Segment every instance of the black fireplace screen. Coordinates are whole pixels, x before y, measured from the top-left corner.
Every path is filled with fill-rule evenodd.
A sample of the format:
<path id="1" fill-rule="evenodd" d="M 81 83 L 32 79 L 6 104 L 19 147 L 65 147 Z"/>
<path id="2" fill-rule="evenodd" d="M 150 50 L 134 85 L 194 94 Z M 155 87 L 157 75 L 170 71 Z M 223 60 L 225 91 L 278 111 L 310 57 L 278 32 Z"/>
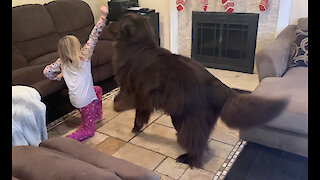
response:
<path id="1" fill-rule="evenodd" d="M 253 73 L 254 59 L 258 21 L 258 14 L 248 13 L 235 13 L 231 14 L 211 12 L 193 12 L 192 17 L 192 58 L 204 64 L 203 66 L 221 69 L 225 69 L 249 73 Z"/>

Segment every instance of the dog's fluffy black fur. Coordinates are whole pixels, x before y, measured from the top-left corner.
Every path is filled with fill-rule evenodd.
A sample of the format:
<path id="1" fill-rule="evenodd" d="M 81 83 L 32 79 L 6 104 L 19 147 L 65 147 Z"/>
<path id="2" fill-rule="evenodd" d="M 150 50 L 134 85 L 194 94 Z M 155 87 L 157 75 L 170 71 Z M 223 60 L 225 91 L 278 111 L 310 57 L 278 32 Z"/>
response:
<path id="1" fill-rule="evenodd" d="M 143 16 L 129 13 L 124 15 L 118 22 L 114 22 L 109 25 L 109 31 L 114 35 L 116 40 L 114 44 L 115 50 L 112 62 L 114 67 L 115 79 L 120 89 L 120 93 L 114 98 L 114 110 L 119 112 L 131 109 L 136 109 L 136 115 L 133 131 L 138 132 L 148 121 L 151 113 L 155 110 L 162 110 L 167 114 L 171 116 L 172 122 L 177 132 L 177 140 L 179 145 L 188 152 L 178 157 L 177 161 L 189 164 L 192 167 L 201 167 L 203 164 L 203 155 L 207 145 L 209 136 L 219 116 L 230 128 L 246 128 L 259 125 L 268 121 L 275 117 L 286 107 L 287 101 L 284 99 L 277 99 L 269 100 L 249 94 L 239 94 L 234 91 L 212 75 L 200 64 L 192 59 L 181 55 L 173 54 L 169 51 L 156 45 L 153 34 L 153 30 L 147 18 Z"/>

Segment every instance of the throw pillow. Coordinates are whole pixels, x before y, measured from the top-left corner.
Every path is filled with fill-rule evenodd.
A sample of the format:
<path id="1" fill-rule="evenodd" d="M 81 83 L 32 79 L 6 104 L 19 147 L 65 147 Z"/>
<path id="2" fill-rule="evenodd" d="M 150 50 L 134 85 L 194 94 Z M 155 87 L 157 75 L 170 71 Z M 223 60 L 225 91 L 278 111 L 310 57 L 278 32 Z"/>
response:
<path id="1" fill-rule="evenodd" d="M 304 31 L 300 29 L 297 29 L 295 32 L 295 39 L 293 45 L 293 46 L 291 49 L 289 65 L 289 67 L 297 67 L 301 66 L 304 67 L 308 67 L 308 31 Z"/>

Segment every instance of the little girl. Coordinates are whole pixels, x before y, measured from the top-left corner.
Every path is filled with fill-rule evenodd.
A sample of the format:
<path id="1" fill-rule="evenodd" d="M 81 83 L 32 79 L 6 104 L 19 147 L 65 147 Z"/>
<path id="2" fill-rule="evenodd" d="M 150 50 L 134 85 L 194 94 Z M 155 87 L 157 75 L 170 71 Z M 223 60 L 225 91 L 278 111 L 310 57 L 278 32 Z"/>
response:
<path id="1" fill-rule="evenodd" d="M 102 119 L 102 89 L 98 86 L 93 86 L 93 81 L 91 71 L 91 57 L 92 55 L 99 36 L 106 23 L 106 19 L 108 15 L 108 10 L 104 5 L 100 9 L 101 14 L 99 19 L 92 31 L 86 44 L 82 48 L 78 38 L 72 35 L 67 35 L 61 38 L 58 43 L 58 50 L 59 58 L 51 64 L 45 67 L 43 73 L 48 79 L 61 81 L 63 77 L 68 88 L 70 101 L 73 106 L 79 109 L 82 121 L 81 124 L 74 133 L 67 135 L 67 137 L 82 141 L 94 135 L 95 131 L 95 125 L 97 121 Z"/>

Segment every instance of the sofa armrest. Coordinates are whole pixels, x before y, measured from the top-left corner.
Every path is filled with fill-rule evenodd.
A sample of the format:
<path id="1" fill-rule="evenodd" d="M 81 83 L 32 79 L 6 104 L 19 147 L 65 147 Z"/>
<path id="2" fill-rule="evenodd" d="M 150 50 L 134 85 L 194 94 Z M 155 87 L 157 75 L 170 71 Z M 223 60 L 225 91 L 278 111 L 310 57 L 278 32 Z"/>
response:
<path id="1" fill-rule="evenodd" d="M 257 53 L 255 57 L 256 59 L 257 66 L 259 78 L 259 81 L 267 77 L 281 77 L 286 71 L 288 67 L 288 61 L 291 45 L 293 41 L 294 35 L 294 30 L 296 29 L 296 25 L 289 25 L 278 35 L 276 39 L 269 44 L 258 52 Z"/>
<path id="2" fill-rule="evenodd" d="M 45 66 L 44 63 L 43 65 L 39 65 L 29 66 L 17 69 L 12 71 L 12 85 L 31 85 L 42 80 L 46 79 L 42 72 Z"/>
<path id="3" fill-rule="evenodd" d="M 105 170 L 111 172 L 115 172 L 121 179 L 134 180 L 160 180 L 160 177 L 153 171 L 137 165 L 122 159 L 117 158 L 110 155 L 107 155 L 93 148 L 92 148 L 85 144 L 79 142 L 70 138 L 62 137 L 57 137 L 55 138 L 50 138 L 40 143 L 38 147 L 46 148 L 63 153 L 75 159 L 77 159 Z"/>

